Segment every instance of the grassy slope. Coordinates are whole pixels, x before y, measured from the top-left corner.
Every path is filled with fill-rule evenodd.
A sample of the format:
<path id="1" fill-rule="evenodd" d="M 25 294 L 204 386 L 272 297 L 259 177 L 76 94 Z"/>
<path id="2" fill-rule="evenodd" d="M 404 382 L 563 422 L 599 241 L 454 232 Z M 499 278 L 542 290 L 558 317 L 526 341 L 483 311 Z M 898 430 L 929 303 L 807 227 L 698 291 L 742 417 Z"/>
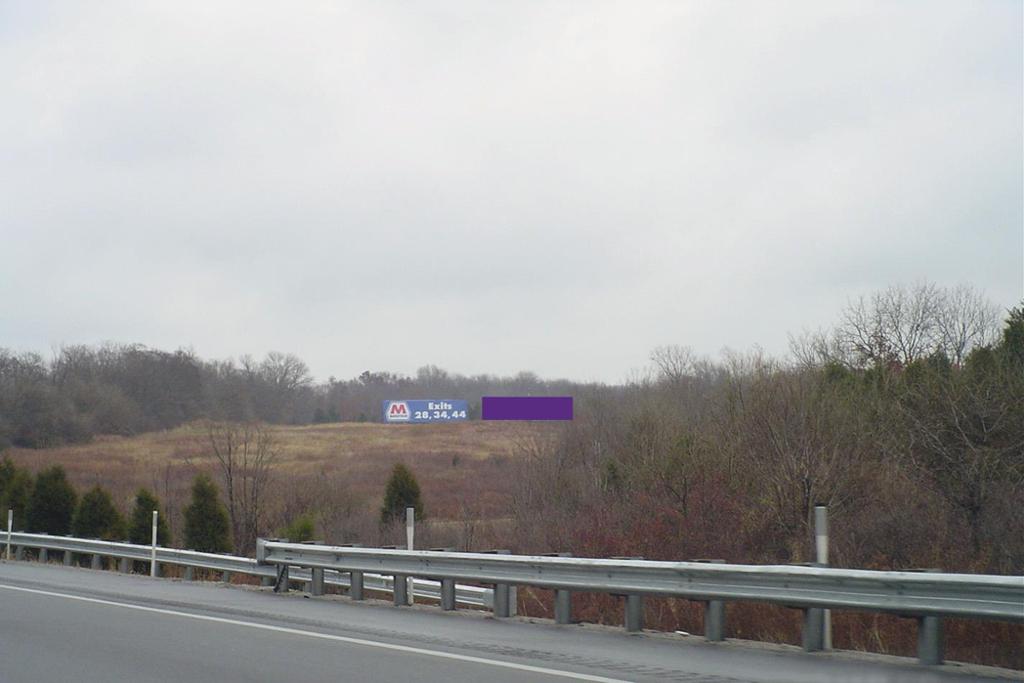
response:
<path id="1" fill-rule="evenodd" d="M 392 465 L 401 461 L 410 466 L 418 478 L 429 510 L 435 518 L 455 517 L 463 504 L 471 505 L 481 516 L 501 516 L 508 503 L 511 480 L 501 474 L 516 452 L 515 443 L 530 440 L 545 430 L 545 425 L 476 421 L 467 423 L 430 425 L 338 424 L 272 428 L 280 451 L 275 476 L 279 483 L 315 476 L 339 477 L 356 494 L 377 506 Z M 197 469 L 214 468 L 202 425 L 187 425 L 171 430 L 130 437 L 103 436 L 87 444 L 39 450 L 14 449 L 9 453 L 16 463 L 36 471 L 55 462 L 63 465 L 80 491 L 95 484 L 104 485 L 125 503 L 139 485 L 153 487 L 159 494 L 180 499 Z"/>

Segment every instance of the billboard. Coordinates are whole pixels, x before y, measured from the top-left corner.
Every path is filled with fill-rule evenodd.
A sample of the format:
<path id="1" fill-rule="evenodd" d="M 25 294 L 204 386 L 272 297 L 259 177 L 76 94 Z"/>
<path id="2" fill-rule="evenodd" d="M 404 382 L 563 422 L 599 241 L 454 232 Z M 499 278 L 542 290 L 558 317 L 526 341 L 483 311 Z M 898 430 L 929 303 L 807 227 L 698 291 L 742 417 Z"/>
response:
<path id="1" fill-rule="evenodd" d="M 573 398 L 569 396 L 520 397 L 514 396 L 483 396 L 482 401 L 482 419 L 487 420 L 573 420 Z"/>
<path id="2" fill-rule="evenodd" d="M 384 423 L 425 423 L 463 421 L 467 420 L 468 408 L 468 402 L 464 400 L 442 399 L 428 399 L 424 400 L 384 400 L 382 407 Z"/>

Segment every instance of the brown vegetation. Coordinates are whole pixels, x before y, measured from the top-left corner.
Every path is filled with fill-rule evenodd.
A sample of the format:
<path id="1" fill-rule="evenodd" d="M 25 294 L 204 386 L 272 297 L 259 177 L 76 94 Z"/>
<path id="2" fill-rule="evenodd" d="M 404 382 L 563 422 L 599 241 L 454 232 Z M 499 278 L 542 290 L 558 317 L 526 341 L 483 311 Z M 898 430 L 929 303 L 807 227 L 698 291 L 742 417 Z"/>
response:
<path id="1" fill-rule="evenodd" d="M 507 520 L 511 513 L 512 478 L 509 467 L 519 451 L 516 444 L 550 430 L 550 426 L 509 423 L 468 422 L 439 425 L 389 425 L 366 423 L 325 424 L 301 427 L 271 426 L 262 427 L 273 440 L 276 454 L 270 472 L 265 507 L 260 518 L 260 533 L 275 533 L 302 513 L 315 512 L 319 537 L 338 542 L 376 542 L 381 532 L 377 523 L 385 483 L 395 463 L 402 462 L 412 469 L 422 489 L 425 506 L 445 544 L 463 545 L 466 535 L 484 543 L 481 533 L 497 520 Z M 223 484 L 225 467 L 213 450 L 209 423 L 199 422 L 169 430 L 130 437 L 102 436 L 89 443 L 45 449 L 12 448 L 6 452 L 16 464 L 36 472 L 51 464 L 62 464 L 79 491 L 98 484 L 111 491 L 120 509 L 127 511 L 139 486 L 155 490 L 166 509 L 173 537 L 180 541 L 182 512 L 195 474 L 203 470 Z M 427 530 L 420 535 L 427 543 Z"/>

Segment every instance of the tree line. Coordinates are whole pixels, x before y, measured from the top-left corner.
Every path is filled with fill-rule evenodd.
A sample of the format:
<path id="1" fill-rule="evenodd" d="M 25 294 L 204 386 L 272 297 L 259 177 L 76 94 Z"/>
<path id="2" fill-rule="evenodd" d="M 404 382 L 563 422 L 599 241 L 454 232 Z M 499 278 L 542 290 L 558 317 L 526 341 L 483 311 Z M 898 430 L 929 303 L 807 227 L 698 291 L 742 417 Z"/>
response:
<path id="1" fill-rule="evenodd" d="M 279 424 L 305 424 L 348 421 L 380 421 L 382 400 L 400 398 L 478 397 L 491 393 L 571 393 L 580 386 L 567 381 L 545 381 L 528 372 L 505 378 L 488 375 L 466 376 L 450 373 L 435 366 L 424 366 L 413 376 L 367 370 L 353 379 L 314 382 L 306 363 L 292 353 L 269 352 L 261 361 L 247 355 L 235 360 L 203 360 L 190 350 L 164 351 L 137 345 L 106 344 L 98 347 L 76 345 L 62 346 L 49 361 L 36 352 L 17 353 L 0 347 L 0 450 L 7 446 L 39 448 L 86 441 L 98 434 L 128 435 L 170 428 L 198 419 Z M 471 417 L 480 415 L 477 399 L 471 403 Z"/>

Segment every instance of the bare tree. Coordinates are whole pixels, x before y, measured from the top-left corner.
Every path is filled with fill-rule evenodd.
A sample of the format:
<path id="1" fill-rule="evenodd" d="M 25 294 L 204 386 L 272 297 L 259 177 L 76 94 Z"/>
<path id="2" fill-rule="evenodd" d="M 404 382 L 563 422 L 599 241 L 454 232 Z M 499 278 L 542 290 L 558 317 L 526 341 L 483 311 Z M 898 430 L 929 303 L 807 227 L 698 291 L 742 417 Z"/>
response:
<path id="1" fill-rule="evenodd" d="M 972 348 L 993 342 L 998 337 L 1000 318 L 999 308 L 985 299 L 983 295 L 968 285 L 960 285 L 952 289 L 944 291 L 938 308 L 935 322 L 938 342 L 949 359 L 957 366 L 961 365 Z"/>
<path id="2" fill-rule="evenodd" d="M 868 301 L 863 296 L 847 306 L 836 332 L 838 341 L 856 364 L 886 364 L 896 362 L 905 365 L 928 355 L 936 349 L 937 319 L 943 296 L 941 290 L 931 283 L 923 282 L 910 287 L 893 286 L 872 295 Z"/>
<path id="3" fill-rule="evenodd" d="M 259 366 L 258 383 L 260 387 L 257 403 L 261 408 L 261 417 L 266 420 L 277 422 L 295 422 L 296 399 L 308 388 L 312 381 L 307 365 L 295 355 L 270 351 Z"/>
<path id="4" fill-rule="evenodd" d="M 798 365 L 805 368 L 818 366 L 833 362 L 842 362 L 844 358 L 844 351 L 835 334 L 825 330 L 809 331 L 805 330 L 798 335 L 790 334 L 789 339 L 790 352 Z"/>
<path id="5" fill-rule="evenodd" d="M 682 382 L 687 376 L 692 375 L 697 359 L 690 347 L 678 345 L 659 346 L 652 350 L 650 358 L 657 368 L 659 374 L 659 378 L 673 384 Z"/>
<path id="6" fill-rule="evenodd" d="M 831 359 L 836 350 L 847 363 L 854 366 L 899 364 L 904 366 L 938 352 L 944 353 L 955 365 L 960 365 L 972 349 L 995 340 L 999 327 L 999 309 L 967 284 L 944 290 L 931 283 L 923 282 L 909 287 L 898 285 L 848 304 L 831 338 L 826 334 L 807 335 L 797 340 L 791 339 L 791 347 L 800 362 Z"/>
<path id="7" fill-rule="evenodd" d="M 265 380 L 281 392 L 292 392 L 302 387 L 308 386 L 312 381 L 308 366 L 294 354 L 273 351 L 268 353 L 260 366 L 260 373 Z"/>
<path id="8" fill-rule="evenodd" d="M 885 332 L 884 318 L 870 302 L 861 297 L 856 301 L 848 304 L 842 315 L 842 319 L 835 332 L 845 356 L 855 364 L 861 365 L 874 363 L 879 364 L 888 363 L 894 356 L 891 343 Z"/>
<path id="9" fill-rule="evenodd" d="M 272 434 L 265 425 L 257 423 L 226 423 L 208 422 L 206 426 L 207 443 L 211 453 L 217 462 L 225 494 L 236 550 L 244 554 L 253 551 L 263 521 L 264 507 L 264 495 L 271 478 L 271 473 L 279 452 Z"/>

